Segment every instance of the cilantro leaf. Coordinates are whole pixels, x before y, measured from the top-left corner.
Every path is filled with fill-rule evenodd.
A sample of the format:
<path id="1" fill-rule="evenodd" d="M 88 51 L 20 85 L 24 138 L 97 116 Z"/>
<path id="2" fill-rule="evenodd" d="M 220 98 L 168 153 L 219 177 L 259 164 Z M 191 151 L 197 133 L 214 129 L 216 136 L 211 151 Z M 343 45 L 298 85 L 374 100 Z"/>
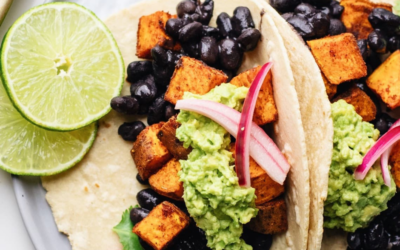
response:
<path id="1" fill-rule="evenodd" d="M 113 228 L 113 231 L 118 234 L 119 238 L 124 250 L 144 250 L 140 244 L 138 236 L 132 232 L 132 230 L 134 225 L 130 219 L 130 210 L 132 210 L 132 206 L 127 210 L 125 210 L 122 216 L 120 223 Z"/>

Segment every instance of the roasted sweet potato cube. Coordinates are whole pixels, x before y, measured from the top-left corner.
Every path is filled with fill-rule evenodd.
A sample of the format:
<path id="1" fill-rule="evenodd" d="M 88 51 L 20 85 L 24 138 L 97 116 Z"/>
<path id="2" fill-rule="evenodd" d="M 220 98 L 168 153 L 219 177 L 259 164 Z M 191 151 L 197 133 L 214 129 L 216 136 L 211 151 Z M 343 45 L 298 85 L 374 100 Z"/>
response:
<path id="1" fill-rule="evenodd" d="M 363 59 L 354 36 L 349 33 L 346 33 L 335 36 L 327 37 L 307 42 L 318 65 L 323 73 L 330 83 L 336 85 L 348 81 L 361 78 L 367 75 L 367 67 Z"/>
<path id="2" fill-rule="evenodd" d="M 161 129 L 158 134 L 158 137 L 172 155 L 177 159 L 181 159 L 186 160 L 188 156 L 192 149 L 190 148 L 185 148 L 183 147 L 183 143 L 176 138 L 176 131 L 179 127 L 181 125 L 177 122 L 176 117 L 176 116 L 172 116 L 161 128 Z"/>
<path id="3" fill-rule="evenodd" d="M 274 234 L 281 233 L 287 231 L 288 227 L 287 214 L 287 209 L 286 204 L 283 198 L 280 198 L 275 200 L 256 206 L 259 210 L 258 215 L 250 221 L 247 225 L 250 229 L 256 232 L 264 234 Z"/>
<path id="4" fill-rule="evenodd" d="M 133 149 L 131 151 L 132 156 L 136 165 L 138 172 L 142 179 L 147 180 L 150 176 L 158 171 L 164 164 L 170 160 L 172 156 L 167 149 L 158 138 L 157 135 L 161 128 L 165 123 L 163 122 L 146 127 L 138 136 L 137 139 L 133 145 Z"/>
<path id="5" fill-rule="evenodd" d="M 376 105 L 366 93 L 355 85 L 351 87 L 346 91 L 335 98 L 334 102 L 338 101 L 338 100 L 342 99 L 355 107 L 355 111 L 363 118 L 363 121 L 367 121 L 368 122 L 374 120 L 376 116 L 377 110 Z"/>
<path id="6" fill-rule="evenodd" d="M 159 45 L 167 49 L 179 49 L 180 47 L 171 37 L 166 34 L 165 29 L 165 25 L 169 18 L 174 18 L 174 16 L 162 11 L 158 11 L 148 16 L 142 16 L 139 20 L 139 25 L 137 35 L 137 50 L 136 55 L 140 58 L 151 59 L 151 49 L 157 45 Z"/>
<path id="7" fill-rule="evenodd" d="M 149 183 L 152 188 L 158 193 L 169 198 L 180 201 L 184 199 L 182 198 L 183 194 L 183 184 L 180 180 L 178 173 L 181 168 L 179 160 L 172 158 L 169 162 L 156 173 L 149 178 Z"/>
<path id="8" fill-rule="evenodd" d="M 179 62 L 172 77 L 168 88 L 165 94 L 165 100 L 170 102 L 174 104 L 183 97 L 184 92 L 189 92 L 197 94 L 205 94 L 215 87 L 227 81 L 227 76 L 223 72 L 208 66 L 202 62 L 198 60 L 188 57 L 182 57 Z"/>
<path id="9" fill-rule="evenodd" d="M 391 152 L 390 154 L 389 163 L 391 167 L 391 172 L 394 179 L 397 187 L 400 188 L 400 142 L 397 142 L 393 147 Z"/>
<path id="10" fill-rule="evenodd" d="M 387 4 L 379 4 L 373 3 L 368 0 L 345 0 L 340 3 L 344 8 L 343 14 L 341 16 L 341 20 L 346 27 L 348 32 L 352 32 L 357 39 L 367 39 L 369 33 L 373 31 L 372 27 L 367 18 L 374 8 L 384 8 L 392 11 L 391 5 Z"/>
<path id="11" fill-rule="evenodd" d="M 330 99 L 331 99 L 336 95 L 337 91 L 337 85 L 331 84 L 322 73 L 322 76 L 325 86 L 327 94 L 329 98 Z"/>
<path id="12" fill-rule="evenodd" d="M 375 92 L 389 108 L 393 109 L 400 106 L 400 50 L 397 50 L 379 66 L 367 80 L 367 84 L 369 88 Z"/>
<path id="13" fill-rule="evenodd" d="M 162 250 L 168 247 L 169 244 L 177 237 L 179 233 L 189 225 L 190 220 L 188 216 L 173 204 L 168 202 L 163 202 L 153 209 L 149 214 L 149 215 L 136 225 L 133 229 L 133 233 L 134 233 L 156 250 Z"/>
<path id="14" fill-rule="evenodd" d="M 259 125 L 263 125 L 277 120 L 278 114 L 273 94 L 272 79 L 272 75 L 271 70 L 265 79 L 263 84 L 260 90 L 255 109 L 253 121 Z M 230 83 L 236 86 L 241 87 L 241 86 L 250 87 L 253 81 L 260 70 L 262 66 L 259 66 L 244 72 L 233 78 Z"/>
<path id="15" fill-rule="evenodd" d="M 284 192 L 284 186 L 279 184 L 272 180 L 269 176 L 257 163 L 254 159 L 250 157 L 250 162 L 249 166 L 250 170 L 251 186 L 255 189 L 255 193 L 257 197 L 255 201 L 256 205 L 260 205 L 272 200 L 280 195 Z M 231 143 L 231 151 L 235 158 L 235 145 Z"/>

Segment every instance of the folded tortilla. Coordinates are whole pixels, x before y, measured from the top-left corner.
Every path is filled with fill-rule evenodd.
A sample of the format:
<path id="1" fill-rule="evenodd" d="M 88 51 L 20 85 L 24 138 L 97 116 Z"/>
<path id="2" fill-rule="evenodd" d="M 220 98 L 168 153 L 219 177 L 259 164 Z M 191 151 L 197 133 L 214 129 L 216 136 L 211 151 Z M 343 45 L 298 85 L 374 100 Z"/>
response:
<path id="1" fill-rule="evenodd" d="M 128 120 L 128 116 L 122 116 L 113 111 L 100 121 L 100 125 L 97 137 L 93 147 L 83 161 L 69 171 L 56 176 L 42 178 L 43 185 L 47 191 L 46 198 L 52 209 L 59 230 L 68 235 L 69 239 L 74 250 L 83 250 L 94 249 L 99 250 L 122 249 L 117 236 L 111 229 L 120 221 L 122 212 L 130 206 L 137 204 L 136 193 L 144 188 L 135 179 L 137 171 L 129 152 L 133 143 L 125 142 L 117 133 L 119 125 Z M 215 4 L 214 17 L 210 24 L 215 27 L 215 20 L 219 13 L 226 12 L 231 14 L 236 7 L 245 6 L 250 9 L 255 23 L 262 33 L 262 38 L 256 50 L 250 53 L 246 53 L 241 71 L 263 64 L 270 60 L 275 63 L 272 69 L 273 77 L 274 96 L 278 111 L 279 119 L 275 124 L 275 140 L 278 146 L 282 150 L 292 167 L 286 182 L 286 199 L 288 211 L 289 230 L 285 233 L 274 237 L 273 249 L 294 249 L 305 250 L 307 247 L 310 205 L 310 188 L 306 146 L 298 99 L 295 88 L 296 84 L 296 78 L 293 74 L 288 55 L 287 49 L 275 23 L 277 13 L 263 0 L 217 0 Z M 150 14 L 158 10 L 168 11 L 174 14 L 177 3 L 181 0 L 152 0 L 141 2 L 115 14 L 106 20 L 106 24 L 114 36 L 119 46 L 126 65 L 138 59 L 135 55 L 137 37 L 138 21 L 141 16 Z M 125 83 L 122 94 L 129 95 L 129 84 Z"/>

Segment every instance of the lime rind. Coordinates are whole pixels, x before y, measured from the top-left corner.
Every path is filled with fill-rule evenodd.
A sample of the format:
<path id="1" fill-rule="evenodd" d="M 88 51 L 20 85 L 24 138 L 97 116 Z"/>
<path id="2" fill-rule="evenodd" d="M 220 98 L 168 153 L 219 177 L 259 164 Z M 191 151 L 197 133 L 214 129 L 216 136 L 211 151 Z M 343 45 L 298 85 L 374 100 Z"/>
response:
<path id="1" fill-rule="evenodd" d="M 111 33 L 108 29 L 94 13 L 75 3 L 59 2 L 41 5 L 33 8 L 19 18 L 6 34 L 3 40 L 1 48 L 1 69 L 3 73 L 1 75 L 5 89 L 13 104 L 23 117 L 38 126 L 49 130 L 60 131 L 72 131 L 86 126 L 101 118 L 110 112 L 111 108 L 109 104 L 110 97 L 119 95 L 123 87 L 125 75 L 125 69 L 123 59 L 121 53 L 115 40 Z M 87 14 L 87 18 L 90 18 L 96 24 L 95 28 L 101 29 L 107 40 L 111 49 L 112 55 L 115 55 L 115 60 L 117 64 L 118 81 L 115 81 L 116 85 L 111 87 L 108 86 L 103 82 L 104 91 L 97 90 L 99 97 L 103 93 L 108 93 L 107 97 L 103 97 L 103 100 L 93 98 L 89 101 L 105 107 L 100 110 L 85 110 L 82 106 L 87 101 L 80 97 L 80 103 L 76 95 L 83 92 L 86 88 L 76 89 L 74 94 L 71 90 L 69 97 L 76 99 L 70 102 L 64 101 L 68 105 L 61 106 L 64 108 L 63 112 L 57 112 L 56 107 L 55 98 L 47 104 L 43 99 L 35 98 L 40 101 L 35 106 L 42 107 L 54 107 L 50 111 L 54 110 L 54 114 L 50 114 L 55 120 L 51 122 L 45 119 L 39 119 L 37 115 L 32 113 L 29 108 L 33 109 L 33 105 L 26 105 L 26 103 L 22 103 L 19 97 L 27 95 L 27 91 L 22 90 L 17 94 L 13 84 L 15 84 L 8 71 L 8 64 L 7 57 L 13 35 L 18 30 L 19 26 L 25 23 L 26 19 L 30 17 L 34 13 L 40 11 L 50 8 L 64 10 L 68 8 L 76 9 Z M 61 123 L 56 120 L 60 117 L 60 113 L 64 116 L 65 112 L 76 112 L 70 117 L 75 117 L 79 115 L 79 122 Z M 71 76 L 79 74 L 84 75 L 85 73 L 78 73 L 82 70 L 77 68 L 71 71 Z M 97 88 L 94 85 L 101 85 L 98 79 L 96 84 L 88 87 Z M 20 89 L 25 88 L 26 85 L 21 84 Z M 71 80 L 69 84 L 71 86 L 73 85 Z M 38 73 L 33 70 L 33 74 Z M 13 69 L 18 73 L 17 69 Z M 27 79 L 30 77 L 28 73 Z M 40 111 L 38 113 L 46 113 Z M 69 107 L 70 104 L 74 107 Z"/>

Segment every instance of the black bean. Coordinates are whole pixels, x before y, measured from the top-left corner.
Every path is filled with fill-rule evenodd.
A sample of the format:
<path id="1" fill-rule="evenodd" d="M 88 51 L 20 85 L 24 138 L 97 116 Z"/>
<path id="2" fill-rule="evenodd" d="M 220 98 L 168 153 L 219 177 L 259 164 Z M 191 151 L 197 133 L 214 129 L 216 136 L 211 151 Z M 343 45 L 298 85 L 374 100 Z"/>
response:
<path id="1" fill-rule="evenodd" d="M 366 61 L 370 54 L 370 51 L 368 47 L 368 43 L 366 39 L 362 39 L 357 41 L 357 44 L 360 50 L 362 56 L 364 60 L 365 61 Z"/>
<path id="2" fill-rule="evenodd" d="M 368 18 L 369 22 L 371 23 L 372 27 L 377 28 L 386 27 L 388 26 L 392 28 L 398 28 L 400 25 L 400 16 L 398 16 L 392 13 L 392 12 L 382 8 L 375 8 L 371 13 Z"/>
<path id="3" fill-rule="evenodd" d="M 153 62 L 153 69 L 155 80 L 157 86 L 164 86 L 168 85 L 172 76 L 174 71 L 174 67 L 170 67 L 162 66 L 159 65 L 155 62 Z"/>
<path id="4" fill-rule="evenodd" d="M 391 232 L 390 233 L 398 235 L 400 235 L 400 215 L 396 215 L 398 216 L 395 216 L 389 220 L 388 221 L 386 227 L 387 230 Z"/>
<path id="5" fill-rule="evenodd" d="M 361 239 L 360 230 L 356 230 L 356 232 L 352 233 L 348 233 L 347 238 L 347 243 L 350 249 L 359 249 L 361 246 Z"/>
<path id="6" fill-rule="evenodd" d="M 374 121 L 372 121 L 372 124 L 374 124 L 375 128 L 379 130 L 381 136 L 385 134 L 393 124 L 396 121 L 392 117 L 385 113 L 379 113 Z"/>
<path id="7" fill-rule="evenodd" d="M 295 15 L 303 17 L 308 18 L 312 17 L 317 11 L 315 7 L 307 3 L 301 3 L 294 9 L 294 13 Z"/>
<path id="8" fill-rule="evenodd" d="M 255 26 L 250 10 L 246 7 L 237 7 L 234 11 L 232 19 L 231 18 L 232 25 L 234 28 L 237 37 L 241 34 L 243 30 L 251 28 L 255 28 Z"/>
<path id="9" fill-rule="evenodd" d="M 191 23 L 186 25 L 179 30 L 179 41 L 183 42 L 187 42 L 192 41 L 197 39 L 201 36 L 202 32 L 202 24 L 198 22 L 193 22 Z"/>
<path id="10" fill-rule="evenodd" d="M 145 185 L 149 185 L 149 184 L 148 180 L 143 180 L 139 174 L 137 174 L 136 177 L 137 180 L 140 184 Z"/>
<path id="11" fill-rule="evenodd" d="M 371 32 L 368 37 L 368 44 L 371 49 L 372 50 L 378 53 L 385 53 L 386 51 L 387 41 L 385 37 L 380 31 L 376 30 L 375 30 Z"/>
<path id="12" fill-rule="evenodd" d="M 124 140 L 129 141 L 136 141 L 137 136 L 145 129 L 145 125 L 140 121 L 136 121 L 134 122 L 128 123 L 124 123 L 119 127 L 118 132 L 118 133 Z"/>
<path id="13" fill-rule="evenodd" d="M 139 82 L 134 90 L 135 91 L 131 93 L 133 97 L 134 97 L 138 100 L 140 104 L 148 104 L 152 102 L 155 98 L 157 93 L 157 88 L 155 84 L 151 84 L 144 82 Z"/>
<path id="14" fill-rule="evenodd" d="M 110 104 L 112 108 L 113 109 L 118 112 L 123 114 L 132 115 L 136 114 L 138 112 L 139 108 L 139 103 L 137 99 L 133 97 L 129 96 L 125 96 L 121 97 L 115 97 L 112 99 Z"/>
<path id="15" fill-rule="evenodd" d="M 234 37 L 234 33 L 233 28 L 230 17 L 227 13 L 223 12 L 217 17 L 217 25 L 223 37 Z"/>
<path id="16" fill-rule="evenodd" d="M 389 240 L 389 245 L 392 247 L 389 249 L 394 250 L 400 250 L 400 236 L 398 235 L 392 235 Z"/>
<path id="17" fill-rule="evenodd" d="M 243 55 L 243 51 L 240 49 L 239 44 L 238 42 L 232 39 L 225 39 L 219 42 L 219 51 L 220 55 L 219 57 L 219 61 L 223 68 L 227 69 L 228 70 L 237 70 L 241 64 Z"/>
<path id="18" fill-rule="evenodd" d="M 253 250 L 263 250 L 270 249 L 270 248 L 272 244 L 272 236 L 270 235 L 266 235 L 255 232 L 250 230 L 246 228 L 244 228 L 242 237 L 244 241 L 248 244 L 253 247 Z"/>
<path id="19" fill-rule="evenodd" d="M 181 18 L 185 15 L 183 14 L 192 14 L 194 13 L 197 6 L 196 5 L 196 4 L 191 1 L 188 1 L 187 0 L 180 2 L 177 6 L 176 11 L 179 18 Z"/>
<path id="20" fill-rule="evenodd" d="M 167 103 L 165 107 L 165 112 L 164 116 L 166 121 L 167 121 L 177 113 L 173 104 Z"/>
<path id="21" fill-rule="evenodd" d="M 283 19 L 284 18 L 286 21 L 293 16 L 295 14 L 292 12 L 289 12 L 285 13 L 281 15 Z"/>
<path id="22" fill-rule="evenodd" d="M 242 34 L 238 37 L 237 41 L 241 44 L 243 49 L 246 51 L 251 51 L 255 49 L 261 37 L 261 33 L 256 29 L 251 29 L 244 30 Z"/>
<path id="23" fill-rule="evenodd" d="M 218 58 L 219 51 L 217 42 L 215 38 L 211 37 L 203 37 L 200 42 L 199 46 L 200 54 L 200 59 L 204 62 L 209 65 L 211 65 L 215 64 Z"/>
<path id="24" fill-rule="evenodd" d="M 391 52 L 393 52 L 400 49 L 400 36 L 394 36 L 388 39 L 387 49 Z"/>
<path id="25" fill-rule="evenodd" d="M 227 82 L 230 82 L 233 77 L 235 76 L 235 72 L 230 70 L 222 69 L 222 70 L 228 78 L 227 77 Z"/>
<path id="26" fill-rule="evenodd" d="M 336 18 L 340 18 L 344 10 L 344 7 L 339 4 L 340 3 L 335 0 L 331 2 L 330 7 L 332 17 Z"/>
<path id="27" fill-rule="evenodd" d="M 172 37 L 176 39 L 178 39 L 179 35 L 179 30 L 184 26 L 184 22 L 183 19 L 176 19 L 172 18 L 167 21 L 165 29 L 166 29 L 166 33 Z"/>
<path id="28" fill-rule="evenodd" d="M 365 231 L 365 244 L 364 242 L 365 247 L 368 247 L 368 249 L 378 249 L 378 248 L 381 243 L 382 238 L 384 234 L 384 229 L 382 221 L 373 221 Z"/>
<path id="29" fill-rule="evenodd" d="M 270 3 L 272 7 L 276 9 L 279 13 L 292 12 L 293 11 L 295 7 L 301 3 L 301 0 L 270 0 Z"/>
<path id="30" fill-rule="evenodd" d="M 141 207 L 147 209 L 151 211 L 153 208 L 162 203 L 165 199 L 150 188 L 146 189 L 144 189 L 139 192 L 138 192 L 136 197 L 138 202 Z"/>
<path id="31" fill-rule="evenodd" d="M 165 117 L 165 107 L 167 103 L 166 102 L 164 99 L 164 98 L 163 94 L 162 96 L 156 98 L 154 102 L 151 105 L 149 109 L 149 115 L 148 113 L 147 123 L 150 125 L 158 123 L 166 120 Z"/>
<path id="32" fill-rule="evenodd" d="M 315 35 L 313 28 L 307 20 L 307 19 L 301 16 L 297 16 L 295 15 L 287 20 L 294 28 L 303 38 L 308 39 L 313 38 Z"/>
<path id="33" fill-rule="evenodd" d="M 149 105 L 147 105 L 143 104 L 139 106 L 138 115 L 147 115 L 149 110 Z"/>
<path id="34" fill-rule="evenodd" d="M 379 54 L 371 50 L 370 49 L 370 54 L 366 62 L 371 68 L 373 71 L 380 66 L 382 62 L 380 57 Z"/>
<path id="35" fill-rule="evenodd" d="M 331 12 L 330 8 L 327 7 L 323 7 L 320 9 L 320 13 L 321 12 L 329 16 L 331 16 Z"/>
<path id="36" fill-rule="evenodd" d="M 329 5 L 331 2 L 331 0 L 304 0 L 304 2 L 306 2 L 314 6 L 321 7 L 325 6 L 329 6 Z"/>
<path id="37" fill-rule="evenodd" d="M 127 81 L 133 83 L 137 82 L 140 79 L 146 75 L 151 73 L 152 71 L 151 61 L 136 61 L 130 63 L 127 68 Z"/>
<path id="38" fill-rule="evenodd" d="M 184 50 L 190 57 L 198 59 L 200 58 L 199 44 L 200 43 L 196 41 L 192 41 L 194 42 L 184 43 L 181 44 Z"/>
<path id="39" fill-rule="evenodd" d="M 204 25 L 208 25 L 213 15 L 214 5 L 214 1 L 212 0 L 207 0 L 201 5 L 197 6 L 196 11 L 196 12 L 199 16 L 199 17 L 198 21 L 202 23 Z"/>
<path id="40" fill-rule="evenodd" d="M 150 211 L 144 208 L 133 208 L 130 212 L 130 218 L 133 223 L 136 224 L 143 220 L 143 219 L 147 217 Z"/>
<path id="41" fill-rule="evenodd" d="M 194 16 L 193 15 L 185 14 L 181 19 L 183 23 L 183 26 L 182 27 L 195 21 L 197 21 L 193 19 L 197 17 L 198 19 L 198 15 Z M 178 36 L 179 38 L 179 33 Z"/>
<path id="42" fill-rule="evenodd" d="M 338 19 L 331 18 L 330 22 L 329 33 L 332 36 L 338 35 L 346 32 L 346 28 L 342 22 Z"/>
<path id="43" fill-rule="evenodd" d="M 320 12 L 318 13 L 317 13 L 312 17 L 310 19 L 310 23 L 314 29 L 315 35 L 318 38 L 324 37 L 324 36 L 328 35 L 329 31 L 330 23 L 330 18 L 327 14 Z"/>
<path id="44" fill-rule="evenodd" d="M 205 25 L 203 25 L 202 36 L 205 37 L 213 37 L 217 40 L 219 40 L 221 38 L 221 34 L 218 28 L 212 27 Z"/>
<path id="45" fill-rule="evenodd" d="M 155 46 L 155 47 L 151 49 L 151 55 L 153 59 L 158 65 L 163 66 L 167 63 L 168 59 L 167 50 L 158 45 Z"/>

